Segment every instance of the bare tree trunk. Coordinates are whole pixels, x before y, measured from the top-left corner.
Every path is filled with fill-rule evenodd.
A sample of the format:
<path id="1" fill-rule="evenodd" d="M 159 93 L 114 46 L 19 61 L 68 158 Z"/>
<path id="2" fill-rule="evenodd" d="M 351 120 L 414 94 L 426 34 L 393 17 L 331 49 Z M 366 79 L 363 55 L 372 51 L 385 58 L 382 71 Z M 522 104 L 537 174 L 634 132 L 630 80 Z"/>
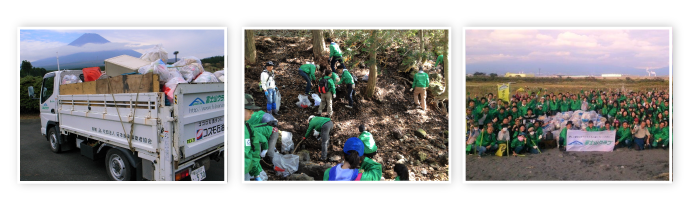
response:
<path id="1" fill-rule="evenodd" d="M 423 63 L 424 49 L 424 30 L 420 30 L 419 33 L 419 51 L 418 62 L 417 60 L 418 65 L 422 64 Z"/>
<path id="2" fill-rule="evenodd" d="M 247 64 L 251 64 L 256 63 L 257 59 L 254 34 L 253 30 L 246 30 L 245 33 L 245 61 Z"/>
<path id="3" fill-rule="evenodd" d="M 314 60 L 315 62 L 319 62 L 320 60 L 324 60 L 327 58 L 323 58 L 328 55 L 325 49 L 326 47 L 324 39 L 324 34 L 323 30 L 312 30 L 312 40 L 313 48 Z"/>
<path id="4" fill-rule="evenodd" d="M 449 42 L 449 30 L 446 30 L 442 41 L 443 45 L 443 61 L 442 66 L 443 68 L 442 73 L 445 79 L 445 91 L 440 95 L 435 98 L 435 103 L 439 106 L 441 103 L 441 107 L 440 112 L 444 114 L 448 114 L 447 112 L 446 103 L 443 102 L 448 99 L 450 83 L 449 80 L 448 68 L 449 68 L 448 56 Z"/>
<path id="5" fill-rule="evenodd" d="M 371 35 L 370 39 L 372 39 L 372 40 L 369 58 L 370 56 L 370 69 L 367 89 L 366 92 L 366 97 L 369 98 L 373 97 L 376 88 L 377 78 L 378 73 L 377 70 L 377 62 L 376 55 L 377 43 L 376 38 L 377 34 L 375 30 L 371 30 L 373 31 L 370 31 Z"/>

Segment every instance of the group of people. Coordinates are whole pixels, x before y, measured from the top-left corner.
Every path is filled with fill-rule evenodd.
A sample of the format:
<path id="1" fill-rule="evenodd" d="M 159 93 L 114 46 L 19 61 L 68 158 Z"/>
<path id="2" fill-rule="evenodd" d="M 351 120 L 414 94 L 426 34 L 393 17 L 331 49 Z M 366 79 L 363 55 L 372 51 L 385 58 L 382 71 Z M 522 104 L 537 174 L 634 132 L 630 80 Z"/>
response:
<path id="1" fill-rule="evenodd" d="M 308 127 L 302 139 L 306 140 L 312 136 L 316 137 L 321 145 L 321 155 L 319 160 L 327 161 L 330 138 L 330 133 L 334 125 L 331 119 L 333 114 L 332 107 L 332 101 L 336 96 L 336 87 L 347 85 L 347 97 L 349 104 L 345 106 L 352 109 L 355 84 L 354 76 L 344 66 L 339 45 L 331 40 L 330 51 L 330 57 L 331 69 L 320 70 L 320 66 L 309 62 L 300 66 L 297 73 L 306 81 L 305 95 L 309 95 L 313 89 L 312 82 L 317 81 L 317 90 L 321 98 L 321 102 L 317 116 L 312 115 L 306 120 Z M 264 158 L 268 158 L 270 163 L 276 154 L 274 149 L 278 138 L 277 119 L 272 115 L 277 113 L 275 97 L 277 90 L 273 72 L 274 64 L 270 61 L 265 64 L 261 77 L 260 85 L 268 100 L 266 108 L 268 112 L 263 112 L 261 107 L 256 106 L 253 98 L 250 94 L 245 94 L 245 171 L 251 180 L 262 181 L 260 175 L 263 171 L 260 162 Z M 345 141 L 342 158 L 337 165 L 325 171 L 323 179 L 329 181 L 380 181 L 382 176 L 382 165 L 372 160 L 377 151 L 377 146 L 373 137 L 365 125 L 360 125 L 358 129 L 360 134 L 356 137 L 350 137 Z M 405 181 L 409 180 L 409 173 L 406 165 L 398 164 L 393 168 L 397 175 L 396 180 Z M 327 117 L 321 116 L 323 108 L 327 108 Z M 317 70 L 323 76 L 319 78 L 315 77 Z M 338 61 L 337 71 L 334 66 Z M 336 72 L 341 72 L 340 78 Z"/>
<path id="2" fill-rule="evenodd" d="M 467 98 L 466 114 L 467 128 L 467 152 L 471 154 L 476 153 L 481 157 L 486 153 L 496 151 L 503 147 L 514 156 L 523 153 L 540 154 L 539 143 L 543 140 L 556 140 L 547 138 L 545 127 L 549 125 L 538 117 L 545 116 L 551 116 L 561 112 L 581 110 L 586 111 L 595 111 L 607 119 L 602 127 L 595 126 L 594 121 L 589 121 L 583 131 L 595 131 L 616 130 L 615 144 L 614 149 L 621 147 L 640 150 L 655 148 L 669 149 L 669 93 L 664 91 L 633 91 L 601 90 L 597 89 L 589 91 L 550 93 L 545 90 L 532 91 L 528 88 L 511 96 L 508 102 L 497 98 L 491 93 L 480 97 L 476 96 Z M 567 130 L 578 129 L 576 124 L 568 121 L 559 134 L 559 149 L 564 150 L 567 145 Z"/>

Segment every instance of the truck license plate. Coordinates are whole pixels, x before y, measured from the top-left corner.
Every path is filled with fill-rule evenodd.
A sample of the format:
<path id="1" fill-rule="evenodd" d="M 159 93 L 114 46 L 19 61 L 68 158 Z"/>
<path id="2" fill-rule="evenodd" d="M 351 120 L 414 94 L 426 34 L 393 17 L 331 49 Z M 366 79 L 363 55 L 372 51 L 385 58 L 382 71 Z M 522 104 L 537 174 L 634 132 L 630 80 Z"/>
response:
<path id="1" fill-rule="evenodd" d="M 191 180 L 194 181 L 201 181 L 206 178 L 206 175 L 204 166 L 200 166 L 202 167 L 196 169 L 191 172 Z"/>

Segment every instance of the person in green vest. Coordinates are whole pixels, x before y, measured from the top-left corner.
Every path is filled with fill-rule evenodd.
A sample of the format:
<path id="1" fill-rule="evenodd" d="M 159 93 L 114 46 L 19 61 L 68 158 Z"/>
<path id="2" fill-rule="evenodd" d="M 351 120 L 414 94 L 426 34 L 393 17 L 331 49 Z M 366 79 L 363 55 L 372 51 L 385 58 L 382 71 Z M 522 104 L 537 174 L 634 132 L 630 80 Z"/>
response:
<path id="1" fill-rule="evenodd" d="M 315 65 L 312 63 L 306 63 L 308 64 L 301 65 L 298 71 L 298 74 L 306 81 L 306 85 L 304 93 L 304 95 L 309 95 L 312 87 L 312 81 L 316 80 L 315 72 L 320 69 L 320 65 Z"/>
<path id="2" fill-rule="evenodd" d="M 518 154 L 522 154 L 522 153 L 526 147 L 527 142 L 526 137 L 526 133 L 522 132 L 517 135 L 517 136 L 512 138 L 510 148 L 511 146 L 512 154 L 512 155 L 516 157 Z"/>
<path id="3" fill-rule="evenodd" d="M 595 126 L 594 125 L 594 121 L 590 120 L 588 123 L 588 125 L 585 129 L 585 131 L 590 132 L 600 131 L 600 128 Z"/>
<path id="4" fill-rule="evenodd" d="M 332 105 L 332 101 L 336 96 L 335 84 L 333 79 L 329 76 L 333 73 L 330 70 L 326 69 L 324 73 L 324 77 L 319 80 L 319 90 L 321 101 L 319 107 L 318 114 L 321 115 L 324 108 L 325 106 L 328 113 L 328 117 L 332 117 L 333 111 Z M 325 87 L 321 86 L 322 81 L 320 80 L 325 80 Z"/>
<path id="5" fill-rule="evenodd" d="M 564 113 L 565 112 L 569 111 L 570 106 L 570 102 L 568 101 L 566 96 L 563 96 L 562 98 L 562 102 L 561 100 L 559 104 L 560 108 L 560 111 Z"/>
<path id="6" fill-rule="evenodd" d="M 560 150 L 563 151 L 565 151 L 567 144 L 567 130 L 571 130 L 571 129 L 573 125 L 572 121 L 567 121 L 567 123 L 565 127 L 561 130 L 559 137 Z"/>
<path id="7" fill-rule="evenodd" d="M 347 96 L 346 96 L 349 102 L 349 104 L 345 106 L 352 109 L 353 105 L 353 96 L 355 92 L 354 87 L 355 89 L 355 85 L 352 74 L 346 69 L 342 65 L 338 67 L 341 72 L 342 76 L 341 80 L 337 83 L 337 84 L 339 88 L 341 84 L 345 84 L 347 88 Z"/>
<path id="8" fill-rule="evenodd" d="M 257 170 L 257 166 L 260 166 L 260 157 L 261 147 L 257 137 L 252 137 L 253 130 L 250 125 L 247 121 L 251 118 L 255 110 L 260 110 L 261 107 L 256 106 L 254 100 L 252 96 L 246 93 L 245 98 L 245 121 L 244 144 L 244 173 L 248 174 L 254 178 L 258 181 L 263 180 L 258 176 L 261 172 Z M 250 180 L 249 178 L 244 180 Z"/>
<path id="9" fill-rule="evenodd" d="M 559 109 L 559 102 L 557 98 L 557 96 L 553 95 L 549 103 L 550 113 L 550 115 L 556 115 Z"/>
<path id="10" fill-rule="evenodd" d="M 669 134 L 669 130 L 667 126 L 665 125 L 666 123 L 667 122 L 663 121 L 659 123 L 659 128 L 654 134 L 654 139 L 652 143 L 652 147 L 654 148 L 658 148 L 660 147 L 664 149 L 668 149 L 669 145 L 669 139 L 670 141 Z"/>
<path id="11" fill-rule="evenodd" d="M 540 152 L 538 145 L 540 143 L 542 136 L 543 132 L 542 129 L 534 127 L 529 127 L 529 133 L 527 139 L 527 148 L 531 154 L 539 154 Z"/>
<path id="12" fill-rule="evenodd" d="M 321 143 L 321 155 L 320 160 L 324 162 L 327 158 L 328 150 L 328 144 L 330 140 L 330 132 L 334 125 L 330 118 L 317 116 L 316 117 L 312 115 L 308 119 L 308 127 L 306 132 L 302 140 L 304 140 L 312 134 L 312 130 L 319 133 L 319 138 L 318 138 Z"/>
<path id="13" fill-rule="evenodd" d="M 487 151 L 494 151 L 498 148 L 497 141 L 495 134 L 492 127 L 488 127 L 485 131 L 481 132 L 476 140 L 475 145 L 476 145 L 476 149 L 478 152 L 478 158 L 481 158 L 483 154 Z"/>
<path id="14" fill-rule="evenodd" d="M 623 121 L 622 123 L 622 127 L 619 128 L 617 134 L 619 137 L 617 142 L 616 143 L 616 148 L 619 144 L 621 146 L 628 147 L 628 149 L 632 149 L 632 133 L 629 127 L 629 125 L 627 121 Z"/>
<path id="15" fill-rule="evenodd" d="M 332 72 L 336 72 L 335 64 L 338 62 L 342 65 L 344 65 L 342 57 L 342 53 L 338 44 L 332 41 L 332 39 L 329 39 L 330 45 L 329 49 L 330 47 L 329 61 L 331 66 Z"/>
<path id="16" fill-rule="evenodd" d="M 443 54 L 441 55 L 439 55 L 436 60 L 436 62 L 434 68 L 436 68 L 439 64 L 440 63 L 444 64 L 443 62 L 443 58 L 444 58 Z"/>
<path id="17" fill-rule="evenodd" d="M 358 127 L 360 134 L 358 137 L 364 144 L 364 155 L 372 159 L 377 152 L 377 146 L 373 137 L 371 133 L 367 131 L 367 130 L 364 124 L 362 124 Z"/>
<path id="18" fill-rule="evenodd" d="M 573 111 L 580 110 L 581 108 L 582 101 L 575 95 L 571 96 L 573 97 L 570 102 L 570 109 Z"/>
<path id="19" fill-rule="evenodd" d="M 394 172 L 395 172 L 397 176 L 394 180 L 395 181 L 409 181 L 409 172 L 407 166 L 406 166 L 402 164 L 395 164 L 394 168 Z"/>
<path id="20" fill-rule="evenodd" d="M 419 68 L 419 72 L 414 76 L 414 80 L 411 87 L 410 91 L 412 92 L 414 89 L 414 100 L 418 106 L 421 106 L 423 110 L 427 110 L 426 98 L 427 96 L 427 87 L 429 87 L 429 78 L 428 74 L 424 72 L 424 71 L 421 65 Z M 420 99 L 418 99 L 418 96 L 420 96 Z"/>
<path id="21" fill-rule="evenodd" d="M 377 181 L 381 180 L 382 172 L 382 166 L 368 157 L 363 156 L 364 149 L 364 145 L 360 139 L 356 137 L 352 137 L 345 141 L 343 148 L 343 161 L 335 166 L 328 169 L 324 172 L 323 179 L 325 181 Z"/>

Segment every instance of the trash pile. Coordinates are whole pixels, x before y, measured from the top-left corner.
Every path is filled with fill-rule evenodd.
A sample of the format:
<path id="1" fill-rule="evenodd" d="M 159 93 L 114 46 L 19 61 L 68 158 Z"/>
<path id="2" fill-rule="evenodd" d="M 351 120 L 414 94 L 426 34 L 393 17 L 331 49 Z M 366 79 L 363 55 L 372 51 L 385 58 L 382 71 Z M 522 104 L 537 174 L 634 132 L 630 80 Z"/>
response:
<path id="1" fill-rule="evenodd" d="M 543 128 L 544 135 L 547 132 L 552 132 L 555 137 L 559 137 L 559 134 L 562 128 L 566 127 L 568 121 L 572 121 L 573 129 L 583 130 L 588 126 L 588 121 L 594 121 L 594 127 L 603 127 L 607 120 L 606 118 L 599 114 L 594 111 L 586 111 L 578 110 L 576 111 L 560 112 L 553 116 L 548 116 L 544 118 L 540 117 L 539 116 L 539 120 L 542 120 L 545 125 Z"/>

